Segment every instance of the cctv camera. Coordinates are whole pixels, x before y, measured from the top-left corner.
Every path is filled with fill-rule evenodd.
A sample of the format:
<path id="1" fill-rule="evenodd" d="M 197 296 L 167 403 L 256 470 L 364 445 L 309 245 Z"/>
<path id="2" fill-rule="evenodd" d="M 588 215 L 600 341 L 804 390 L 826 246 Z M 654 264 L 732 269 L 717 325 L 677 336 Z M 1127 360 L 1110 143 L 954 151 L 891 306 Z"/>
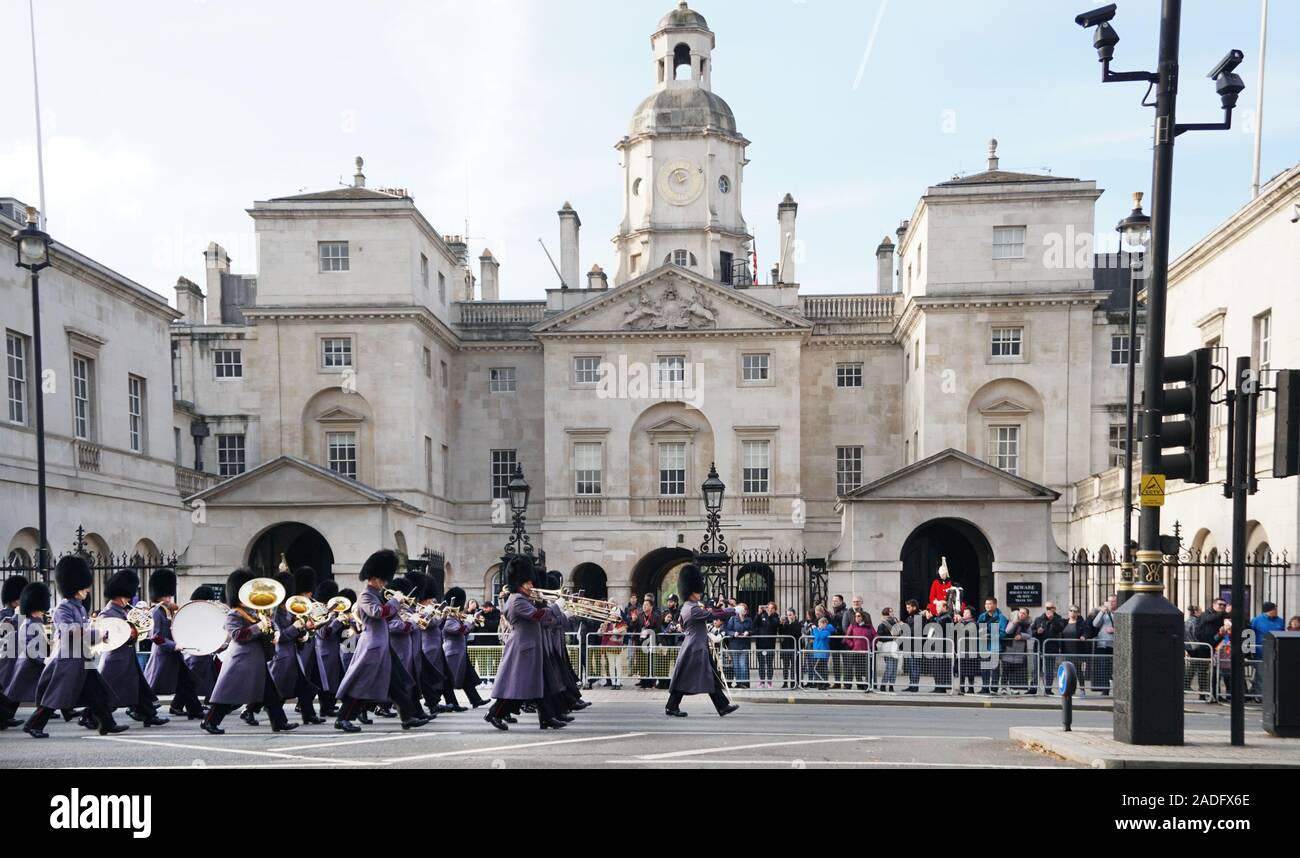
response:
<path id="1" fill-rule="evenodd" d="M 1079 15 L 1074 19 L 1078 25 L 1085 28 L 1093 27 L 1108 22 L 1114 18 L 1117 10 L 1116 4 L 1111 4 Z"/>
<path id="2" fill-rule="evenodd" d="M 1244 58 L 1243 52 L 1234 48 L 1211 70 L 1207 76 L 1211 79 L 1215 79 L 1223 75 L 1232 73 L 1240 64 Z"/>

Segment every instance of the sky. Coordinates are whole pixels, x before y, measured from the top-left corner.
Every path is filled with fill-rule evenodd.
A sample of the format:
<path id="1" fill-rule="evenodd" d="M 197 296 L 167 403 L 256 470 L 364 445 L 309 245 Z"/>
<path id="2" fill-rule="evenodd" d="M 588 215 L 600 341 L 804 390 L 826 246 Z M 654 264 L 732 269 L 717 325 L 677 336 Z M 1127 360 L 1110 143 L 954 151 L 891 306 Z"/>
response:
<path id="1" fill-rule="evenodd" d="M 178 275 L 203 283 L 202 249 L 214 239 L 229 249 L 235 272 L 256 273 L 252 201 L 349 184 L 356 155 L 364 156 L 369 186 L 407 187 L 425 216 L 443 234 L 469 234 L 473 259 L 487 246 L 501 262 L 502 299 L 536 300 L 558 282 L 537 238 L 558 258 L 558 209 L 569 200 L 582 218 L 581 265 L 615 270 L 612 243 L 621 210 L 621 166 L 615 146 L 654 80 L 649 36 L 675 0 L 427 0 L 420 2 L 181 0 L 35 0 L 49 230 L 55 238 L 171 299 Z M 874 292 L 875 246 L 910 215 L 927 186 L 985 168 L 988 138 L 997 137 L 1002 168 L 1093 179 L 1106 191 L 1096 207 L 1097 233 L 1109 233 L 1131 207 L 1130 192 L 1150 189 L 1152 110 L 1141 107 L 1145 84 L 1103 84 L 1091 39 L 1072 19 L 1098 0 L 692 0 L 716 34 L 712 88 L 730 104 L 750 145 L 743 201 L 764 272 L 777 260 L 777 205 L 787 192 L 799 201 L 800 282 L 804 293 Z M 1217 121 L 1222 114 L 1207 71 L 1232 47 L 1247 54 L 1239 72 L 1247 84 L 1231 132 L 1187 134 L 1178 139 L 1172 231 L 1174 253 L 1187 248 L 1250 199 L 1257 80 L 1260 0 L 1185 0 L 1179 121 Z M 0 0 L 0 53 L 10 74 L 0 125 L 0 194 L 36 204 L 38 191 L 26 0 Z M 1265 181 L 1300 159 L 1300 1 L 1272 0 L 1270 14 L 1262 172 Z M 1122 0 L 1117 18 L 1116 70 L 1154 69 L 1159 0 Z"/>

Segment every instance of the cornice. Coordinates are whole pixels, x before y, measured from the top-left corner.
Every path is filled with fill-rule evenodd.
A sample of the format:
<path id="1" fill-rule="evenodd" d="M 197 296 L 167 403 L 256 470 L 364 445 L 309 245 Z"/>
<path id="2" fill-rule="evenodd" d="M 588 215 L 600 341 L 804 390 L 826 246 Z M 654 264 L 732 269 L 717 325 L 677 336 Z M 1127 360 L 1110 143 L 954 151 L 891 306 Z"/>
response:
<path id="1" fill-rule="evenodd" d="M 426 308 L 415 305 L 403 305 L 386 307 L 326 306 L 314 307 L 257 307 L 243 310 L 244 317 L 251 320 L 265 319 L 279 321 L 382 321 L 405 320 L 416 322 L 420 327 L 453 350 L 460 348 L 461 341 L 454 331 Z"/>

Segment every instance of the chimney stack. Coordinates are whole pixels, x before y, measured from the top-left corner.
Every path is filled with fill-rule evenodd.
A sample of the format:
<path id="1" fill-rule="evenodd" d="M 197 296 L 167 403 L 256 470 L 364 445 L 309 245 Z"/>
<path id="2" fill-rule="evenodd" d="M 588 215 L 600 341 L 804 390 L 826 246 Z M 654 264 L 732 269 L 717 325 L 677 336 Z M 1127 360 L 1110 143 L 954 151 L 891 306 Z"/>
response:
<path id="1" fill-rule="evenodd" d="M 588 275 L 588 289 L 593 290 L 608 290 L 608 279 L 601 266 L 595 264 Z"/>
<path id="2" fill-rule="evenodd" d="M 206 305 L 206 324 L 215 325 L 223 324 L 223 275 L 228 274 L 230 270 L 230 259 L 224 248 L 214 242 L 210 242 L 205 253 L 206 287 L 207 300 Z"/>
<path id="3" fill-rule="evenodd" d="M 876 250 L 877 266 L 877 293 L 882 294 L 888 294 L 893 290 L 894 274 L 894 242 L 886 235 Z"/>
<path id="4" fill-rule="evenodd" d="M 900 293 L 903 291 L 904 282 L 904 274 L 901 256 L 897 259 L 896 274 L 896 279 L 893 291 Z M 903 220 L 896 232 L 897 238 L 895 245 L 900 253 L 911 221 Z"/>
<path id="5" fill-rule="evenodd" d="M 778 265 L 779 274 L 778 283 L 791 284 L 797 283 L 795 260 L 796 224 L 798 205 L 788 192 L 778 207 L 778 218 L 780 234 L 780 261 Z"/>
<path id="6" fill-rule="evenodd" d="M 577 213 L 567 200 L 558 214 L 560 219 L 560 262 L 561 276 L 565 288 L 579 288 L 579 234 L 581 223 Z"/>
<path id="7" fill-rule="evenodd" d="M 499 263 L 494 257 L 489 249 L 485 249 L 479 259 L 481 276 L 480 301 L 499 301 Z"/>
<path id="8" fill-rule="evenodd" d="M 182 321 L 195 325 L 202 325 L 205 321 L 205 303 L 203 293 L 199 286 L 187 278 L 179 277 L 175 286 L 176 300 L 176 308 L 182 315 Z"/>

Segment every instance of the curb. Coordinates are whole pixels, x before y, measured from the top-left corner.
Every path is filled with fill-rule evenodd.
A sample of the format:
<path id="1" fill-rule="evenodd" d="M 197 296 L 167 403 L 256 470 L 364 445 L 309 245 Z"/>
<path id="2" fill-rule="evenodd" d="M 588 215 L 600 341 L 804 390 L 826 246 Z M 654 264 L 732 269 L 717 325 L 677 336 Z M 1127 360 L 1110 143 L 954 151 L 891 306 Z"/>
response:
<path id="1" fill-rule="evenodd" d="M 1204 748 L 1190 747 L 1186 758 L 1177 758 L 1144 756 L 1140 749 L 1125 753 L 1123 745 L 1114 750 L 1091 747 L 1075 740 L 1074 734 L 1048 730 L 1040 727 L 1012 727 L 1009 731 L 1009 738 L 1031 752 L 1045 752 L 1094 769 L 1111 769 L 1205 770 L 1210 769 L 1237 770 L 1271 768 L 1300 770 L 1300 760 L 1273 760 L 1263 767 L 1257 759 L 1234 759 L 1230 757 L 1207 755 Z"/>

